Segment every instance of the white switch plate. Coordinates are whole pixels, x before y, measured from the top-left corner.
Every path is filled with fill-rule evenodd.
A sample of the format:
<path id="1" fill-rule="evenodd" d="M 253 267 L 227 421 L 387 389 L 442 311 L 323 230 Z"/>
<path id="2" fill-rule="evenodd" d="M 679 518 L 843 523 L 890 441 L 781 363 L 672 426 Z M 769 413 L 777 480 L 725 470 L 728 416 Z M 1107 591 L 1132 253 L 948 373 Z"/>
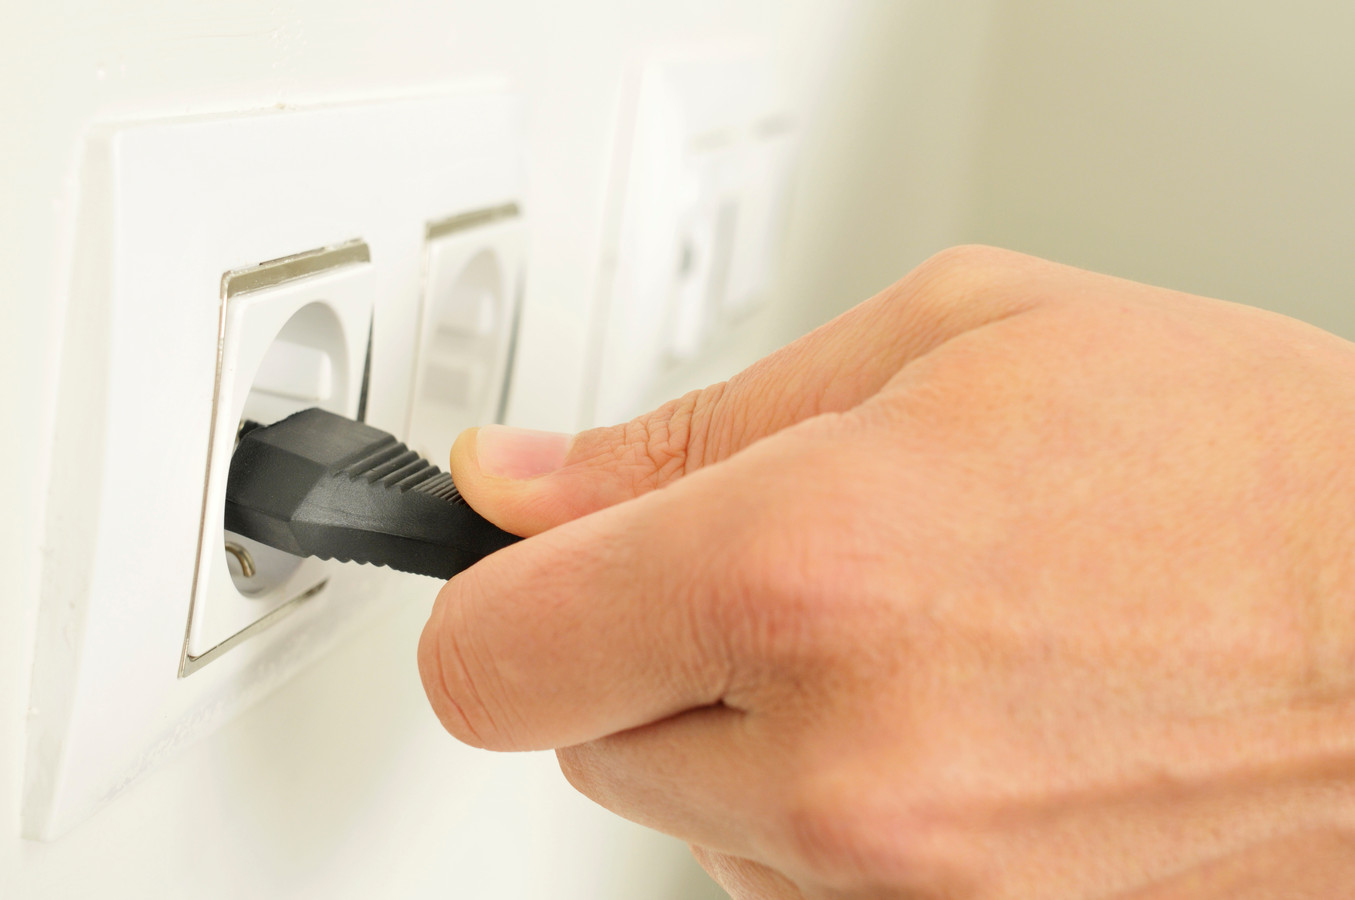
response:
<path id="1" fill-rule="evenodd" d="M 676 50 L 647 59 L 636 75 L 628 129 L 623 125 L 611 231 L 607 239 L 594 341 L 598 348 L 590 420 L 609 423 L 634 415 L 654 384 L 669 371 L 703 353 L 721 331 L 737 324 L 764 302 L 783 232 L 794 168 L 797 128 L 774 93 L 770 57 L 753 47 L 722 46 Z"/>
<path id="2" fill-rule="evenodd" d="M 188 629 L 200 538 L 207 569 L 220 574 L 221 549 L 213 545 L 218 487 L 206 487 L 229 451 L 239 392 L 230 376 L 216 396 L 220 343 L 231 312 L 222 276 L 303 252 L 362 242 L 371 259 L 320 278 L 253 294 L 249 304 L 275 300 L 273 327 L 301 302 L 324 300 L 340 314 L 344 360 L 286 364 L 317 367 L 295 392 L 341 386 L 348 405 L 356 355 L 365 352 L 364 310 L 370 310 L 372 359 L 367 392 L 367 421 L 402 436 L 409 420 L 429 224 L 482 210 L 521 209 L 521 129 L 518 103 L 501 88 L 482 86 L 473 92 L 307 109 L 100 125 L 90 133 L 80 175 L 81 202 L 63 348 L 49 491 L 43 524 L 43 564 L 29 716 L 22 828 L 28 837 L 50 838 L 73 826 L 186 743 L 212 730 L 294 675 L 370 614 L 408 593 L 410 576 L 349 564 L 284 618 L 183 678 L 180 664 L 244 620 L 228 620 L 195 645 Z"/>

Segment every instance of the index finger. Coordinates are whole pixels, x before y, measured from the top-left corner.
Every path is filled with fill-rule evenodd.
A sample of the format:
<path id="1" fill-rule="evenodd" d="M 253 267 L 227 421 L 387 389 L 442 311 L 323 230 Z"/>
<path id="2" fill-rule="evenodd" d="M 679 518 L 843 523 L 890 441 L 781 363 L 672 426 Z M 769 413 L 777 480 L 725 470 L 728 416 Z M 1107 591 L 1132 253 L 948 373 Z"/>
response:
<path id="1" fill-rule="evenodd" d="M 705 495 L 726 478 L 691 478 L 671 491 L 657 492 L 574 521 L 493 554 L 447 583 L 440 593 L 419 645 L 419 667 L 430 702 L 447 730 L 471 745 L 500 750 L 544 749 L 577 744 L 719 701 L 730 679 L 730 659 L 721 636 L 720 611 L 732 586 L 709 574 L 727 562 L 711 555 L 732 552 L 739 523 L 732 519 L 712 520 L 707 513 L 717 505 Z"/>

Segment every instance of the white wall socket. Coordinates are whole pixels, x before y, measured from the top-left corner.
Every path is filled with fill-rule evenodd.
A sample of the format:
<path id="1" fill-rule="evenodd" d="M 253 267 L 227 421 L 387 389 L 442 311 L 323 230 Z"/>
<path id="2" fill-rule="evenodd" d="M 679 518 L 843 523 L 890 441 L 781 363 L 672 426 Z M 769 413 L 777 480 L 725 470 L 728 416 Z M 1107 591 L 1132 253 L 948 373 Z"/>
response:
<path id="1" fill-rule="evenodd" d="M 353 418 L 359 414 L 378 281 L 374 276 L 368 244 L 356 240 L 225 274 L 222 283 L 223 318 L 202 521 L 189 624 L 180 671 L 190 675 L 272 623 L 283 610 L 342 582 L 341 564 L 317 559 L 301 559 L 224 530 L 224 502 L 230 458 L 244 422 L 268 425 L 304 408 L 316 406 Z"/>
<path id="2" fill-rule="evenodd" d="M 461 395 L 468 425 L 500 408 L 522 268 L 521 126 L 517 103 L 501 89 L 471 93 L 251 114 L 102 125 L 92 130 L 83 162 L 72 293 L 66 317 L 50 489 L 43 527 L 43 569 L 31 691 L 22 830 L 30 837 L 51 838 L 75 824 L 188 741 L 205 734 L 295 674 L 366 617 L 409 592 L 409 576 L 369 567 L 272 557 L 223 532 L 225 474 L 241 419 L 271 421 L 312 404 L 354 416 L 364 404 L 367 422 L 402 436 L 443 385 L 422 374 L 442 319 L 473 333 L 448 353 L 480 373 Z M 472 260 L 491 259 L 498 282 L 484 313 L 444 309 L 439 284 L 478 284 Z M 456 251 L 443 257 L 438 228 L 457 220 Z M 244 573 L 242 548 L 255 574 Z"/>
<path id="3" fill-rule="evenodd" d="M 526 247 L 524 224 L 515 207 L 506 206 L 428 224 L 420 342 L 415 367 L 415 400 L 410 410 L 409 443 L 437 465 L 445 467 L 447 449 L 461 430 L 499 417 L 500 392 L 485 390 L 487 385 L 501 385 L 507 376 L 516 311 L 519 307 Z"/>

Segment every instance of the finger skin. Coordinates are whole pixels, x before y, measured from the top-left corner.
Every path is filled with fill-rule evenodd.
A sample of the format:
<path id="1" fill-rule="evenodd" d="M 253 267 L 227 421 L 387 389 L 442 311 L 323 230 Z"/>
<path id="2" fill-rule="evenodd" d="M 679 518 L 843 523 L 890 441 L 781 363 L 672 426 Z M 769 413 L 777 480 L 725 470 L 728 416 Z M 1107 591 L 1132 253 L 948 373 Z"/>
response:
<path id="1" fill-rule="evenodd" d="M 768 806 L 781 801 L 775 783 L 760 776 L 783 765 L 776 757 L 778 751 L 745 722 L 745 713 L 721 705 L 692 710 L 641 728 L 632 729 L 556 751 L 561 770 L 573 787 L 608 810 L 640 824 L 660 829 L 684 841 L 718 847 L 745 856 L 760 855 L 777 842 L 776 836 L 750 830 L 738 810 Z"/>
<path id="2" fill-rule="evenodd" d="M 1355 881 L 1355 832 L 1321 828 L 1262 843 L 1199 868 L 1181 874 L 1117 900 L 1281 900 L 1325 900 L 1342 895 Z"/>
<path id="3" fill-rule="evenodd" d="M 420 669 L 430 701 L 448 731 L 469 744 L 497 750 L 547 749 L 577 743 L 718 700 L 728 678 L 726 661 L 703 614 L 688 608 L 694 585 L 675 545 L 650 557 L 645 551 L 663 540 L 651 523 L 631 524 L 638 517 L 603 514 L 565 526 L 496 554 L 449 582 L 440 592 L 418 648 Z"/>
<path id="4" fill-rule="evenodd" d="M 728 657 L 718 618 L 730 588 L 712 584 L 705 571 L 731 567 L 738 540 L 735 527 L 712 547 L 703 538 L 721 532 L 722 522 L 709 520 L 699 496 L 708 491 L 694 481 L 679 492 L 658 494 L 572 522 L 492 555 L 448 583 L 439 594 L 419 646 L 419 664 L 430 700 L 448 730 L 465 742 L 495 750 L 544 749 L 571 745 L 719 701 L 731 680 Z"/>
<path id="5" fill-rule="evenodd" d="M 790 881 L 770 868 L 754 861 L 693 844 L 691 848 L 694 857 L 715 882 L 728 892 L 732 900 L 807 900 L 797 887 Z"/>
<path id="6" fill-rule="evenodd" d="M 898 510 L 872 519 L 856 512 L 849 497 L 813 489 L 827 467 L 843 471 L 854 465 L 848 455 L 836 451 L 840 432 L 856 428 L 850 420 L 826 418 L 794 426 L 717 467 L 702 470 L 666 488 L 568 523 L 494 554 L 444 585 L 419 644 L 419 664 L 430 701 L 449 731 L 469 744 L 499 750 L 543 749 L 574 745 L 719 702 L 740 710 L 771 702 L 788 689 L 780 676 L 792 666 L 832 665 L 857 617 L 872 615 L 869 599 L 829 609 L 819 601 L 851 587 L 856 571 L 850 560 L 818 555 L 816 529 L 835 522 L 838 536 L 854 535 L 859 553 L 870 554 Z M 927 495 L 921 484 L 898 490 L 900 501 Z M 747 605 L 748 596 L 763 597 L 775 610 Z M 819 649 L 831 649 L 834 659 L 812 660 Z M 793 488 L 768 490 L 769 480 Z"/>
<path id="7" fill-rule="evenodd" d="M 725 382 L 688 394 L 626 424 L 596 429 L 575 435 L 562 470 L 526 481 L 491 477 L 480 470 L 474 428 L 459 437 L 450 454 L 450 472 L 469 503 L 498 526 L 518 535 L 531 535 L 662 486 L 697 469 L 717 463 L 759 439 L 817 415 L 848 410 L 879 390 L 897 370 L 956 336 L 1036 305 L 1042 298 L 1026 288 L 1054 266 L 1046 262 L 990 248 L 973 248 L 935 257 L 890 288 Z"/>

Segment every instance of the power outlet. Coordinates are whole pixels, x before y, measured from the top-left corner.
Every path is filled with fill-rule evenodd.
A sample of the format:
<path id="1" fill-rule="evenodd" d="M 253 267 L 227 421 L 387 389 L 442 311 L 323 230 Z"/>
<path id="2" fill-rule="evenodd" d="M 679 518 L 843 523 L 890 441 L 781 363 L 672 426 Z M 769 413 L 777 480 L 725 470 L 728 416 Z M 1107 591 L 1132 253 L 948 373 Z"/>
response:
<path id="1" fill-rule="evenodd" d="M 224 529 L 224 499 L 231 454 L 246 421 L 266 426 L 312 405 L 353 418 L 361 414 L 376 291 L 368 244 L 355 240 L 338 246 L 318 249 L 226 273 L 222 277 L 222 324 L 201 533 L 188 630 L 180 672 L 191 674 L 330 586 L 332 579 L 343 579 L 342 567 L 331 561 L 298 558 Z"/>
<path id="2" fill-rule="evenodd" d="M 494 221 L 521 234 L 522 204 L 520 107 L 510 93 L 482 86 L 464 93 L 238 115 L 108 124 L 93 128 L 83 160 L 73 286 L 67 312 L 49 494 L 44 517 L 43 568 L 31 691 L 22 828 L 26 836 L 47 839 L 65 831 L 159 766 L 179 747 L 208 733 L 298 673 L 369 617 L 413 596 L 432 597 L 435 582 L 370 566 L 302 561 L 252 546 L 224 530 L 225 477 L 241 420 L 271 421 L 312 404 L 365 419 L 402 437 L 417 406 L 416 373 L 426 340 L 424 289 L 431 223 L 485 218 L 486 211 L 515 211 Z M 459 252 L 474 260 L 483 251 L 502 263 L 503 286 L 485 320 L 472 315 L 476 344 L 451 349 L 482 369 L 466 414 L 479 417 L 500 404 L 521 269 L 520 244 L 488 230 L 465 230 Z"/>
<path id="3" fill-rule="evenodd" d="M 421 320 L 421 337 L 416 363 L 408 433 L 411 446 L 442 467 L 448 450 L 460 430 L 500 418 L 520 300 L 525 252 L 525 225 L 515 204 L 427 223 Z"/>

